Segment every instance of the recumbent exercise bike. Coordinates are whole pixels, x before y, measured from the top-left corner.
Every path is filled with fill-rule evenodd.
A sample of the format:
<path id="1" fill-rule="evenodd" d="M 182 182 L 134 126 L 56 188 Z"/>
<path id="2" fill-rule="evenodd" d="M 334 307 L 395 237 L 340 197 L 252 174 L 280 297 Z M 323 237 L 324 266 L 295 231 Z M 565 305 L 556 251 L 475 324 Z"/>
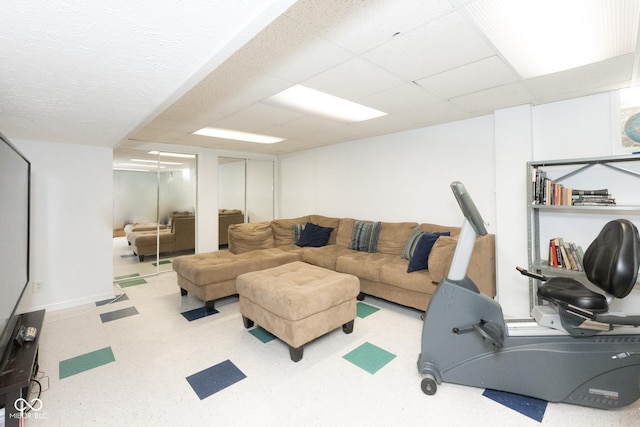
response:
<path id="1" fill-rule="evenodd" d="M 436 394 L 438 383 L 447 382 L 497 390 L 533 397 L 552 402 L 562 402 L 604 409 L 621 407 L 631 404 L 640 398 L 640 317 L 608 314 L 609 303 L 615 298 L 623 298 L 629 294 L 636 283 L 640 261 L 640 240 L 636 227 L 628 220 L 620 219 L 608 222 L 584 254 L 583 264 L 588 280 L 607 294 L 607 296 L 592 291 L 574 279 L 558 277 L 548 279 L 520 268 L 521 273 L 535 277 L 544 282 L 538 288 L 538 296 L 549 303 L 533 310 L 533 319 L 504 319 L 501 307 L 498 302 L 481 293 L 466 273 L 477 235 L 487 234 L 483 219 L 462 183 L 453 181 L 451 188 L 465 217 L 449 273 L 438 286 L 428 305 L 424 318 L 420 355 L 417 362 L 418 372 L 424 375 L 420 386 L 426 395 Z"/>

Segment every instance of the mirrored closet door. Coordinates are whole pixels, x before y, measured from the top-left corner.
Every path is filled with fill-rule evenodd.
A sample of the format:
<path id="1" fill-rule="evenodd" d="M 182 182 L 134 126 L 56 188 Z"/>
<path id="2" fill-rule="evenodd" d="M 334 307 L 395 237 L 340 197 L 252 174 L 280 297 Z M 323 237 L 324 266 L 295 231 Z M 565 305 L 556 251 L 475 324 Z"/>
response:
<path id="1" fill-rule="evenodd" d="M 218 166 L 218 196 L 219 218 L 219 246 L 222 250 L 228 246 L 228 226 L 237 223 L 266 221 L 274 219 L 274 162 L 270 160 L 259 160 L 225 157 L 219 157 Z"/>
<path id="2" fill-rule="evenodd" d="M 196 160 L 195 155 L 121 148 L 114 150 L 114 193 L 113 197 L 114 259 L 114 280 L 120 282 L 172 270 L 172 257 L 195 252 L 196 176 Z"/>

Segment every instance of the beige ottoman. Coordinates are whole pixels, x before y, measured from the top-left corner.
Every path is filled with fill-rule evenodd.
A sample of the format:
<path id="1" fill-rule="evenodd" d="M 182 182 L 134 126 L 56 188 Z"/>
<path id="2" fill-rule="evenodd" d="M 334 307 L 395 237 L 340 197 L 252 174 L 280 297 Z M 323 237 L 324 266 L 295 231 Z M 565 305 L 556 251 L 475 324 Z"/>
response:
<path id="1" fill-rule="evenodd" d="M 239 296 L 239 305 L 245 328 L 253 327 L 254 322 L 289 345 L 291 358 L 295 363 L 303 358 L 303 345 L 341 326 L 346 334 L 352 333 L 356 314 L 356 298 L 359 293 L 359 279 L 355 276 L 334 271 L 297 261 L 269 269 L 242 274 L 236 278 L 236 285 Z"/>

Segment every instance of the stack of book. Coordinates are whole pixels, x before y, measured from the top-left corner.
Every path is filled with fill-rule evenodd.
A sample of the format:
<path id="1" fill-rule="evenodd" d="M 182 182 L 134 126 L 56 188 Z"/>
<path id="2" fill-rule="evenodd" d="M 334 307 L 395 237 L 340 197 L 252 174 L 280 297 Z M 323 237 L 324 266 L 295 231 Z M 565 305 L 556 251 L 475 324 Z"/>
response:
<path id="1" fill-rule="evenodd" d="M 579 190 L 567 187 L 546 177 L 546 172 L 540 169 L 534 169 L 531 178 L 531 186 L 533 198 L 532 204 L 537 205 L 564 205 L 587 206 L 608 206 L 616 204 L 615 200 L 611 195 L 607 189 L 591 190 Z"/>
<path id="2" fill-rule="evenodd" d="M 561 237 L 550 239 L 549 248 L 549 265 L 553 267 L 562 268 L 578 271 L 584 271 L 582 261 L 584 253 L 581 247 L 571 242 L 567 242 Z"/>
<path id="3" fill-rule="evenodd" d="M 572 189 L 572 204 L 576 206 L 589 206 L 612 205 L 616 205 L 615 199 L 611 195 L 607 189 L 595 190 L 580 190 Z"/>

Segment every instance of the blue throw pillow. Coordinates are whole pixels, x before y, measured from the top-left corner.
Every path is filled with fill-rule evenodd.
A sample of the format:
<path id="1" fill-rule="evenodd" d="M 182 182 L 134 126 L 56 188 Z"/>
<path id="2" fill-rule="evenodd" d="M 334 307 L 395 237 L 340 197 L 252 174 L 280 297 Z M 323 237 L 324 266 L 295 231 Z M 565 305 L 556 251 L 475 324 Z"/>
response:
<path id="1" fill-rule="evenodd" d="M 441 235 L 449 235 L 449 232 L 441 233 L 424 232 L 420 238 L 416 246 L 412 257 L 409 263 L 407 271 L 409 273 L 415 271 L 428 269 L 428 256 L 436 241 Z"/>
<path id="2" fill-rule="evenodd" d="M 303 247 L 320 247 L 325 246 L 328 242 L 331 232 L 334 228 L 320 226 L 316 224 L 311 223 L 307 223 L 304 227 L 300 234 L 300 237 L 297 243 L 298 246 Z"/>

